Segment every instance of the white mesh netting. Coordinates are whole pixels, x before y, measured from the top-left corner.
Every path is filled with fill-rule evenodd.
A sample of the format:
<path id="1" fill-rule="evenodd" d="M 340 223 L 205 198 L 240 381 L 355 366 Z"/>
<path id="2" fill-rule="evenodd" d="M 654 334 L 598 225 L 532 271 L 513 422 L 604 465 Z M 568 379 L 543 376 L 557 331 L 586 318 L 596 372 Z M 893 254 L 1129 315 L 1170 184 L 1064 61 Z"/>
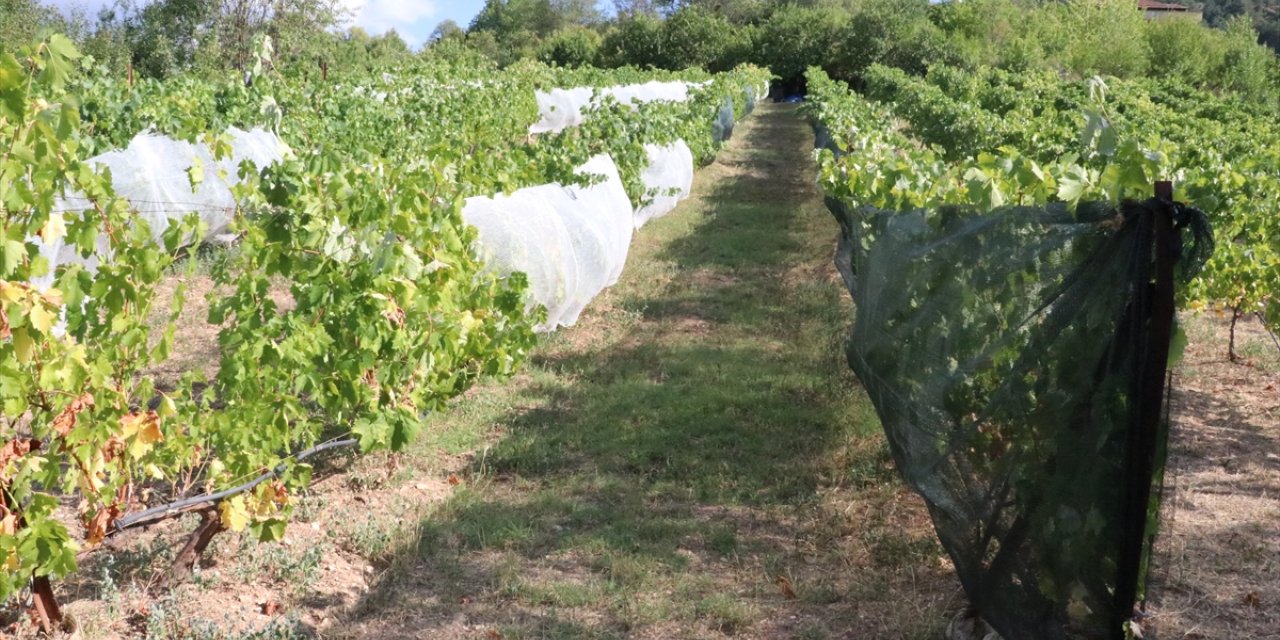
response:
<path id="1" fill-rule="evenodd" d="M 530 134 L 556 133 L 568 128 L 578 126 L 584 122 L 583 109 L 591 107 L 595 90 L 588 86 L 535 92 L 541 119 L 529 127 Z M 689 88 L 700 86 L 704 83 L 650 81 L 643 84 L 617 86 L 599 89 L 601 94 L 611 96 L 622 104 L 644 103 L 657 101 L 682 102 L 689 100 Z"/>
<path id="2" fill-rule="evenodd" d="M 126 199 L 139 217 L 147 221 L 157 243 L 172 220 L 178 220 L 195 211 L 207 228 L 206 239 L 223 240 L 236 208 L 236 201 L 231 189 L 239 180 L 238 173 L 240 163 L 248 159 L 260 168 L 281 160 L 289 149 L 274 133 L 260 129 L 245 131 L 233 127 L 226 132 L 231 152 L 228 157 L 216 161 L 209 147 L 201 143 L 195 144 L 152 133 L 143 133 L 134 137 L 126 148 L 105 153 L 89 159 L 88 163 L 102 170 L 109 170 L 111 182 L 116 194 Z M 55 269 L 61 264 L 82 263 L 93 269 L 107 250 L 105 242 L 100 238 L 95 254 L 86 259 L 81 257 L 77 249 L 60 238 L 49 241 L 36 237 L 32 239 L 49 262 L 49 273 L 32 283 L 47 287 L 52 283 Z M 92 204 L 81 194 L 68 194 L 54 205 L 55 214 L 75 215 Z M 201 167 L 203 178 L 193 189 L 188 169 L 197 165 Z"/>
<path id="3" fill-rule="evenodd" d="M 547 320 L 537 328 L 542 331 L 573 325 L 584 307 L 605 288 L 616 282 L 624 267 L 633 229 L 633 210 L 614 162 L 607 156 L 601 154 L 578 169 L 579 173 L 601 175 L 606 179 L 589 187 L 549 184 L 521 189 L 509 195 L 468 198 L 462 213 L 464 220 L 479 231 L 477 250 L 490 270 L 503 275 L 523 271 L 528 276 L 530 305 L 541 304 L 547 308 Z"/>
<path id="4" fill-rule="evenodd" d="M 639 230 L 649 220 L 666 215 L 677 206 L 678 202 L 688 197 L 692 188 L 694 172 L 694 158 L 691 150 L 683 140 L 679 140 L 675 143 L 668 146 L 644 145 L 648 158 L 648 164 L 641 176 L 649 201 L 636 209 L 634 217 L 634 227 Z"/>

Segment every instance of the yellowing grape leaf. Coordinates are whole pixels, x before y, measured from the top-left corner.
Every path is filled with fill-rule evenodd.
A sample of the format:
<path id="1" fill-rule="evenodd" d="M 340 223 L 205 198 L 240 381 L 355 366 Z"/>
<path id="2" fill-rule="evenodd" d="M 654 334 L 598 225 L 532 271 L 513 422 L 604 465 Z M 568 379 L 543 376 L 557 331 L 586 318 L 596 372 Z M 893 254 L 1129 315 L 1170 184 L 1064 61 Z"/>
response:
<path id="1" fill-rule="evenodd" d="M 25 286 L 19 283 L 0 281 L 0 299 L 10 303 L 16 303 L 23 299 L 26 290 Z"/>
<path id="2" fill-rule="evenodd" d="M 12 331 L 12 341 L 19 363 L 25 364 L 30 362 L 35 350 L 35 343 L 26 328 L 20 328 Z"/>
<path id="3" fill-rule="evenodd" d="M 237 532 L 244 531 L 250 520 L 250 516 L 245 504 L 243 496 L 238 495 L 223 501 L 219 504 L 220 514 L 220 518 L 223 526 L 232 531 Z"/>
<path id="4" fill-rule="evenodd" d="M 48 334 L 52 328 L 57 318 L 56 314 L 50 312 L 41 304 L 35 304 L 31 306 L 30 315 L 30 323 L 32 327 L 44 334 Z"/>
<path id="5" fill-rule="evenodd" d="M 49 214 L 48 218 L 39 233 L 40 236 L 46 244 L 53 243 L 65 236 L 67 231 L 63 215 L 61 212 L 54 212 Z"/>
<path id="6" fill-rule="evenodd" d="M 256 498 L 253 513 L 259 517 L 273 515 L 279 508 L 288 504 L 289 498 L 287 488 L 279 481 L 261 484 L 256 493 Z"/>
<path id="7" fill-rule="evenodd" d="M 129 444 L 129 455 L 135 459 L 140 458 L 150 451 L 153 444 L 164 439 L 159 424 L 160 420 L 158 415 L 154 410 L 143 413 L 134 412 L 121 417 L 121 434 Z"/>
<path id="8" fill-rule="evenodd" d="M 162 393 L 161 396 L 161 401 L 158 410 L 160 417 L 168 417 L 177 414 L 177 407 L 172 397 Z"/>

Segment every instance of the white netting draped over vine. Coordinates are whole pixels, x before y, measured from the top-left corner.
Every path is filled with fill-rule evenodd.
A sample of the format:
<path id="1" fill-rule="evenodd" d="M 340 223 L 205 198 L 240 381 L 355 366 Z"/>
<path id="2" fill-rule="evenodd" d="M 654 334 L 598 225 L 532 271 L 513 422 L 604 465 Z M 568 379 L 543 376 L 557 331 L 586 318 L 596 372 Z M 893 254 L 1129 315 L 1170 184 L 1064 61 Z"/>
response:
<path id="1" fill-rule="evenodd" d="M 231 189 L 237 183 L 240 164 L 246 160 L 261 168 L 280 160 L 289 149 L 274 133 L 261 129 L 246 131 L 232 127 L 226 131 L 230 153 L 218 161 L 207 144 L 188 142 L 149 132 L 136 135 L 126 148 L 103 153 L 86 161 L 100 171 L 109 171 L 112 187 L 149 226 L 158 243 L 171 221 L 180 220 L 193 212 L 197 213 L 207 228 L 206 239 L 223 239 L 236 209 L 236 201 Z M 97 257 L 82 258 L 75 246 L 67 245 L 62 238 L 49 241 L 36 237 L 42 255 L 49 261 L 49 273 L 35 282 L 46 287 L 52 283 L 55 269 L 62 264 L 80 262 L 96 269 Z M 54 211 L 64 216 L 76 216 L 93 204 L 82 195 L 72 193 L 55 202 Z M 103 253 L 105 244 L 100 241 L 97 254 Z M 199 180 L 193 187 L 193 175 Z"/>
<path id="2" fill-rule="evenodd" d="M 555 133 L 583 124 L 584 119 L 582 109 L 592 107 L 596 90 L 589 87 L 577 87 L 565 89 L 552 89 L 548 91 L 536 91 L 536 97 L 541 119 L 529 127 L 530 134 Z M 611 96 L 622 104 L 644 103 L 660 101 L 683 102 L 688 101 L 690 88 L 700 86 L 700 83 L 651 81 L 643 84 L 617 86 L 598 89 L 600 94 Z"/>
<path id="3" fill-rule="evenodd" d="M 694 173 L 694 157 L 689 147 L 682 139 L 673 144 L 662 146 L 650 144 L 644 146 L 649 162 L 640 177 L 645 189 L 648 202 L 636 208 L 634 219 L 635 228 L 639 229 L 651 219 L 663 216 L 675 208 L 678 202 L 688 197 L 691 191 Z"/>
<path id="4" fill-rule="evenodd" d="M 489 269 L 502 275 L 521 271 L 528 276 L 530 304 L 541 304 L 547 308 L 547 319 L 538 329 L 544 331 L 574 324 L 583 308 L 606 287 L 616 282 L 624 267 L 633 229 L 633 209 L 613 160 L 601 154 L 579 168 L 579 173 L 601 175 L 606 179 L 588 187 L 549 184 L 521 189 L 509 195 L 468 198 L 462 213 L 464 220 L 479 230 L 477 249 Z"/>

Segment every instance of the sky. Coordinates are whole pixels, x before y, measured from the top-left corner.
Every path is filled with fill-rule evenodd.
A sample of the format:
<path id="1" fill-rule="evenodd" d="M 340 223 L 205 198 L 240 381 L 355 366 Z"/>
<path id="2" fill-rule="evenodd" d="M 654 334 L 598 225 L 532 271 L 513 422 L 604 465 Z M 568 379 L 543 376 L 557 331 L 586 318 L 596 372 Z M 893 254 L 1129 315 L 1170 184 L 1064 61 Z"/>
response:
<path id="1" fill-rule="evenodd" d="M 372 34 L 380 34 L 394 28 L 410 46 L 416 48 L 423 43 L 439 23 L 445 20 L 452 20 L 465 28 L 484 5 L 484 0 L 341 0 L 353 10 L 354 19 L 351 25 L 360 27 Z M 66 12 L 75 7 L 82 7 L 91 18 L 103 7 L 112 4 L 114 0 L 44 0 Z"/>
<path id="2" fill-rule="evenodd" d="M 355 16 L 354 25 L 361 27 L 372 34 L 380 34 L 394 28 L 410 46 L 416 48 L 422 44 L 441 21 L 452 20 L 465 29 L 484 5 L 484 0 L 343 0 L 353 9 Z"/>

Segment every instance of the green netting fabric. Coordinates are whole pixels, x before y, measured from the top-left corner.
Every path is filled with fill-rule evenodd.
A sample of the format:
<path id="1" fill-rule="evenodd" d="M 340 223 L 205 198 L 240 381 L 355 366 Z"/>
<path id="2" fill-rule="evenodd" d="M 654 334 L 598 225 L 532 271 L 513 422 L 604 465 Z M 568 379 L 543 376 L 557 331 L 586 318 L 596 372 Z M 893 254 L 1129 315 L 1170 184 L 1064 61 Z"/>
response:
<path id="1" fill-rule="evenodd" d="M 939 535 L 976 610 L 1006 639 L 1115 638 L 1139 601 L 1158 512 L 1168 424 L 1162 412 L 1172 301 L 1160 307 L 1154 248 L 1161 237 L 1178 267 L 1176 280 L 1189 278 L 1213 248 L 1203 213 L 1156 199 L 1119 205 L 1081 204 L 1078 209 L 1007 207 L 984 213 L 951 207 L 932 211 L 890 212 L 850 208 L 828 199 L 842 229 L 836 261 L 857 306 L 847 357 L 877 409 L 898 467 L 908 483 L 924 497 Z M 1173 222 L 1164 233 L 1156 218 L 1166 214 Z M 1165 334 L 1154 330 L 1165 307 Z"/>

